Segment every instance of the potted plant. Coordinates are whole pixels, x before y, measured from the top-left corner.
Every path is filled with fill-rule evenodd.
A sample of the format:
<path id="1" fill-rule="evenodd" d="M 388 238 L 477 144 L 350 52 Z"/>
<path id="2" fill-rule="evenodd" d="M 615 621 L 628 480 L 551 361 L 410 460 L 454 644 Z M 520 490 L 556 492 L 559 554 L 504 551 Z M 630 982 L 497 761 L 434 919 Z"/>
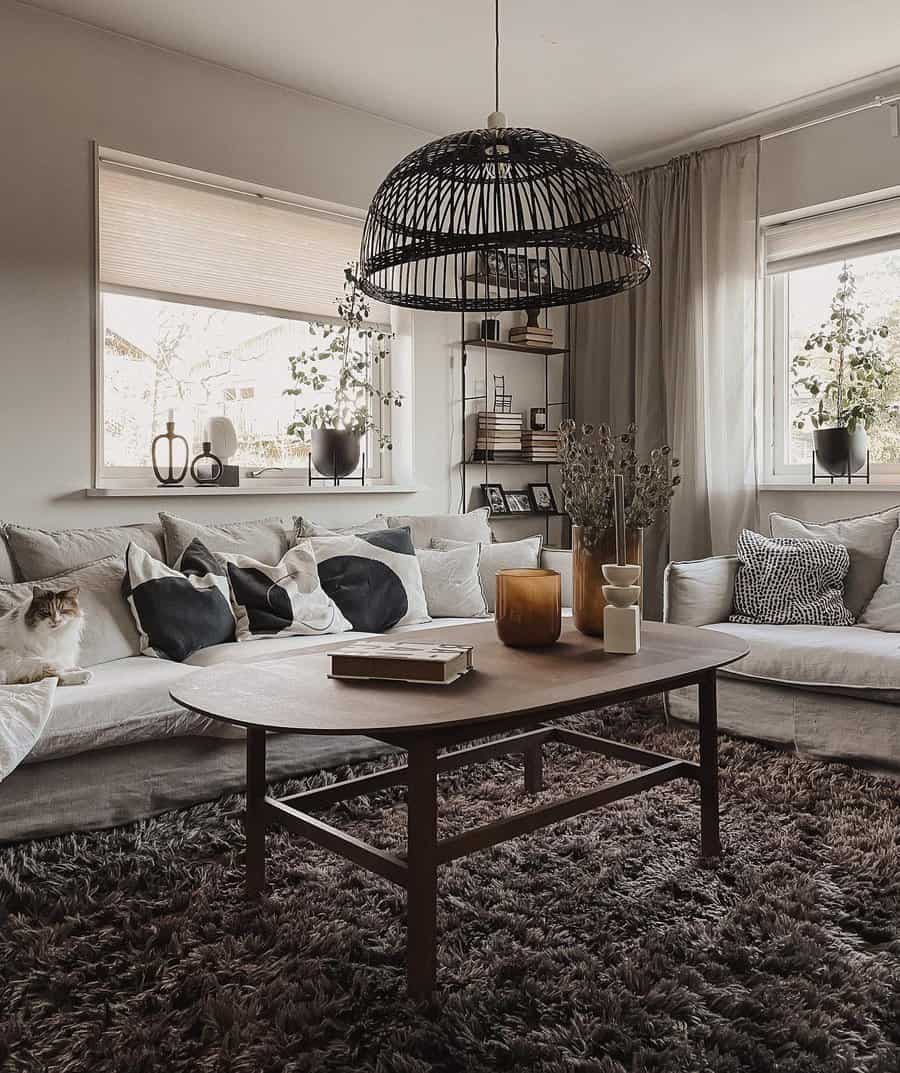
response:
<path id="1" fill-rule="evenodd" d="M 321 475 L 338 478 L 350 474 L 359 463 L 361 438 L 370 431 L 376 432 L 379 449 L 392 450 L 392 438 L 374 418 L 375 403 L 379 407 L 402 406 L 402 395 L 392 391 L 383 391 L 372 382 L 372 372 L 384 358 L 383 344 L 389 335 L 366 325 L 370 309 L 365 296 L 358 286 L 357 265 L 350 263 L 344 271 L 344 295 L 337 300 L 337 313 L 341 323 L 316 323 L 310 326 L 310 334 L 322 336 L 323 344 L 289 357 L 291 376 L 295 386 L 284 390 L 286 395 L 303 397 L 311 392 L 320 392 L 333 384 L 333 401 L 298 406 L 287 432 L 299 437 L 310 446 L 313 464 Z"/>
<path id="2" fill-rule="evenodd" d="M 643 461 L 636 452 L 637 427 L 632 422 L 624 433 L 614 435 L 608 425 L 577 425 L 568 419 L 560 424 L 561 483 L 564 507 L 572 522 L 573 568 L 573 615 L 576 627 L 588 635 L 603 636 L 603 611 L 606 605 L 603 589 L 602 565 L 615 562 L 614 477 L 618 472 L 623 475 L 626 533 L 626 562 L 643 566 L 643 530 L 668 513 L 670 502 L 682 478 L 673 472 L 680 464 L 668 445 L 653 449 Z"/>
<path id="3" fill-rule="evenodd" d="M 844 262 L 838 276 L 838 286 L 832 299 L 830 318 L 806 338 L 803 351 L 792 359 L 795 395 L 809 394 L 813 402 L 795 414 L 794 426 L 801 431 L 811 424 L 817 465 L 833 476 L 848 476 L 865 466 L 868 448 L 867 430 L 877 418 L 889 410 L 884 390 L 887 379 L 894 370 L 894 363 L 884 355 L 878 341 L 887 337 L 890 332 L 885 324 L 868 324 L 866 318 L 867 307 L 855 299 L 856 283 L 852 267 Z"/>

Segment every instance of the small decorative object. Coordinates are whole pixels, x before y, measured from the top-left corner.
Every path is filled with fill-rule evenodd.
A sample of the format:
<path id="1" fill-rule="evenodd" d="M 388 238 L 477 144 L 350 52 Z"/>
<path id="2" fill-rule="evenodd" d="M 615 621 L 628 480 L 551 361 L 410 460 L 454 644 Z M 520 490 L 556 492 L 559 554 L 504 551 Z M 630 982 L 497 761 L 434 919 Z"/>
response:
<path id="1" fill-rule="evenodd" d="M 561 631 L 561 579 L 558 572 L 545 569 L 502 569 L 496 573 L 496 626 L 499 639 L 510 647 L 545 647 L 557 642 Z"/>
<path id="2" fill-rule="evenodd" d="M 511 513 L 530 513 L 532 510 L 532 503 L 528 492 L 524 490 L 519 491 L 512 491 L 504 493 L 508 508 Z"/>
<path id="3" fill-rule="evenodd" d="M 394 167 L 375 193 L 364 224 L 361 248 L 361 288 L 371 297 L 393 305 L 436 311 L 496 311 L 530 308 L 538 292 L 544 305 L 556 306 L 605 297 L 641 285 L 650 274 L 650 258 L 644 244 L 630 187 L 602 156 L 589 147 L 523 123 L 510 126 L 499 105 L 499 0 L 495 0 L 495 105 L 484 129 L 465 131 L 437 139 L 413 151 Z"/>
<path id="4" fill-rule="evenodd" d="M 332 384 L 334 388 L 334 402 L 299 405 L 287 430 L 312 446 L 312 462 L 324 477 L 338 479 L 351 473 L 359 463 L 360 441 L 368 432 L 373 432 L 381 449 L 391 450 L 392 442 L 380 419 L 376 421 L 371 407 L 377 403 L 379 408 L 400 407 L 404 396 L 391 390 L 383 391 L 373 382 L 372 368 L 384 360 L 389 334 L 368 326 L 369 306 L 359 287 L 355 264 L 349 264 L 344 271 L 344 294 L 336 306 L 340 324 L 310 324 L 310 334 L 323 337 L 324 343 L 289 357 L 291 377 L 296 385 L 283 391 L 285 395 L 303 397 L 321 392 Z"/>
<path id="5" fill-rule="evenodd" d="M 494 374 L 494 412 L 507 414 L 511 413 L 512 395 L 507 393 L 505 389 L 505 376 Z M 519 423 L 521 423 L 521 417 Z"/>
<path id="6" fill-rule="evenodd" d="M 878 340 L 889 338 L 890 330 L 886 324 L 870 324 L 866 322 L 867 305 L 855 300 L 856 284 L 852 266 L 844 262 L 838 275 L 838 286 L 832 299 L 830 318 L 806 338 L 803 352 L 792 358 L 793 394 L 804 399 L 812 398 L 816 401 L 795 413 L 794 428 L 803 430 L 810 424 L 813 429 L 813 482 L 819 467 L 831 476 L 850 478 L 867 463 L 868 453 L 867 429 L 880 417 L 897 417 L 885 390 L 888 380 L 897 367 L 894 358 L 885 355 Z"/>
<path id="7" fill-rule="evenodd" d="M 556 514 L 558 511 L 553 491 L 550 483 L 530 483 L 528 487 L 532 508 L 535 512 Z"/>
<path id="8" fill-rule="evenodd" d="M 527 310 L 527 324 L 511 327 L 509 334 L 509 341 L 516 344 L 547 348 L 552 347 L 554 338 L 552 328 L 539 326 L 540 307 L 532 307 Z"/>
<path id="9" fill-rule="evenodd" d="M 637 428 L 632 423 L 625 432 L 614 436 L 608 426 L 582 425 L 579 430 L 572 420 L 560 424 L 560 449 L 563 508 L 572 521 L 573 571 L 573 615 L 576 627 L 588 635 L 603 636 L 603 612 L 606 605 L 602 567 L 615 559 L 614 496 L 614 476 L 618 473 L 624 478 L 625 562 L 643 566 L 643 529 L 667 516 L 671 499 L 682 478 L 671 473 L 680 466 L 667 445 L 651 450 L 648 461 L 641 461 L 636 450 Z"/>
<path id="10" fill-rule="evenodd" d="M 483 318 L 480 324 L 480 338 L 486 341 L 497 341 L 500 337 L 500 323 L 499 319 L 491 318 Z"/>
<path id="11" fill-rule="evenodd" d="M 530 411 L 530 429 L 533 431 L 545 431 L 547 426 L 547 412 L 546 407 L 540 406 L 538 407 L 532 407 Z"/>
<path id="12" fill-rule="evenodd" d="M 221 473 L 216 483 L 223 487 L 238 487 L 240 483 L 240 468 L 236 465 L 232 465 L 228 462 L 237 450 L 238 444 L 237 435 L 232 421 L 226 415 L 217 415 L 210 418 L 207 425 L 207 439 L 210 443 L 212 452 L 221 462 Z"/>
<path id="13" fill-rule="evenodd" d="M 331 667 L 329 677 L 336 678 L 385 680 L 424 684 L 450 685 L 473 669 L 473 646 L 465 645 L 373 639 L 359 642 L 330 653 Z"/>
<path id="14" fill-rule="evenodd" d="M 477 437 L 473 461 L 518 461 L 522 460 L 523 438 L 521 413 L 485 411 L 478 414 Z"/>
<path id="15" fill-rule="evenodd" d="M 217 484 L 222 474 L 223 465 L 219 458 L 211 452 L 211 445 L 210 441 L 203 441 L 201 453 L 194 457 L 190 465 L 190 474 L 196 484 L 202 486 L 211 486 Z"/>
<path id="16" fill-rule="evenodd" d="M 624 499 L 624 477 L 617 473 L 614 478 L 614 499 L 616 564 L 603 564 L 602 573 L 608 584 L 601 589 L 607 602 L 603 615 L 605 651 L 613 653 L 636 654 L 640 649 L 640 608 L 636 605 L 642 591 L 638 582 L 641 572 L 641 564 L 627 564 L 625 555 L 626 541 Z"/>
<path id="17" fill-rule="evenodd" d="M 506 503 L 504 491 L 501 484 L 497 483 L 483 483 L 481 487 L 486 503 L 489 507 L 492 515 L 509 513 L 509 509 Z"/>
<path id="18" fill-rule="evenodd" d="M 188 470 L 189 446 L 186 438 L 175 433 L 174 410 L 169 409 L 166 425 L 166 432 L 156 436 L 151 445 L 151 459 L 154 472 L 160 487 L 180 487 Z"/>

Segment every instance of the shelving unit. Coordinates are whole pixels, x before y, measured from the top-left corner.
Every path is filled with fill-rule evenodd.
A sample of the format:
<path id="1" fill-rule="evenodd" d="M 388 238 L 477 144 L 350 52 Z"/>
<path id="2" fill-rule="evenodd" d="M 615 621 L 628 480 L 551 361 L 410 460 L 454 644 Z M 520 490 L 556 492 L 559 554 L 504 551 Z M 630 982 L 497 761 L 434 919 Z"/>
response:
<path id="1" fill-rule="evenodd" d="M 542 347 L 466 336 L 465 314 L 461 314 L 460 324 L 462 409 L 461 426 L 461 457 L 459 463 L 461 478 L 461 504 L 464 511 L 468 502 L 468 478 L 472 469 L 479 469 L 485 483 L 492 483 L 491 470 L 515 467 L 528 467 L 543 475 L 543 482 L 551 483 L 551 472 L 559 466 L 559 462 L 533 462 L 525 459 L 498 461 L 472 459 L 467 434 L 468 405 L 480 401 L 488 409 L 491 368 L 490 355 L 492 351 L 519 354 L 544 361 L 544 391 L 543 404 L 547 413 L 547 427 L 552 429 L 573 412 L 572 354 L 569 347 Z M 571 528 L 563 511 L 549 512 L 528 511 L 494 515 L 494 519 L 502 520 L 543 518 L 545 542 L 550 544 L 550 521 L 556 517 L 562 520 L 559 543 L 563 546 L 571 545 Z M 480 352 L 485 389 L 483 393 L 469 395 L 468 390 L 470 357 L 477 347 Z M 561 357 L 563 364 L 560 377 L 564 398 L 550 399 L 550 361 Z M 566 343 L 571 339 L 571 309 L 566 307 Z M 531 483 L 541 481 L 537 476 Z M 548 313 L 544 310 L 545 324 Z"/>

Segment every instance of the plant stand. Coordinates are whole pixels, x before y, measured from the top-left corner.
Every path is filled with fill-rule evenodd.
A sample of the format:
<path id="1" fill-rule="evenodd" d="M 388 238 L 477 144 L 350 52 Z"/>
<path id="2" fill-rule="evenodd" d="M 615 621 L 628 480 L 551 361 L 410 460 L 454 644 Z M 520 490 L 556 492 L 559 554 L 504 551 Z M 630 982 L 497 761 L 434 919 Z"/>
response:
<path id="1" fill-rule="evenodd" d="M 831 485 L 834 485 L 836 479 L 843 481 L 846 477 L 847 483 L 851 485 L 854 480 L 864 481 L 868 485 L 870 482 L 870 452 L 866 451 L 866 462 L 864 472 L 854 474 L 850 472 L 850 457 L 848 453 L 846 468 L 846 474 L 837 476 L 826 473 L 819 473 L 817 470 L 817 452 L 813 449 L 812 458 L 812 481 L 813 485 L 822 480 L 829 480 Z"/>

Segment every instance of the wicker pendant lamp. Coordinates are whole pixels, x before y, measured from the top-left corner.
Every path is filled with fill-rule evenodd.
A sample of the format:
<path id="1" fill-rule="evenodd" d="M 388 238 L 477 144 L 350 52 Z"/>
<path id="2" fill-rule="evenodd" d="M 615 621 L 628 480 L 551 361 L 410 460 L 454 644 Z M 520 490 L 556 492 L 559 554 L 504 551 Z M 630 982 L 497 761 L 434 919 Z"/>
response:
<path id="1" fill-rule="evenodd" d="M 392 170 L 376 192 L 365 221 L 360 256 L 361 289 L 371 297 L 387 304 L 439 311 L 498 311 L 575 303 L 619 293 L 643 283 L 650 273 L 650 258 L 644 246 L 630 190 L 605 159 L 590 148 L 560 136 L 528 128 L 508 127 L 499 107 L 499 0 L 495 0 L 495 108 L 486 128 L 446 136 L 412 152 Z"/>

